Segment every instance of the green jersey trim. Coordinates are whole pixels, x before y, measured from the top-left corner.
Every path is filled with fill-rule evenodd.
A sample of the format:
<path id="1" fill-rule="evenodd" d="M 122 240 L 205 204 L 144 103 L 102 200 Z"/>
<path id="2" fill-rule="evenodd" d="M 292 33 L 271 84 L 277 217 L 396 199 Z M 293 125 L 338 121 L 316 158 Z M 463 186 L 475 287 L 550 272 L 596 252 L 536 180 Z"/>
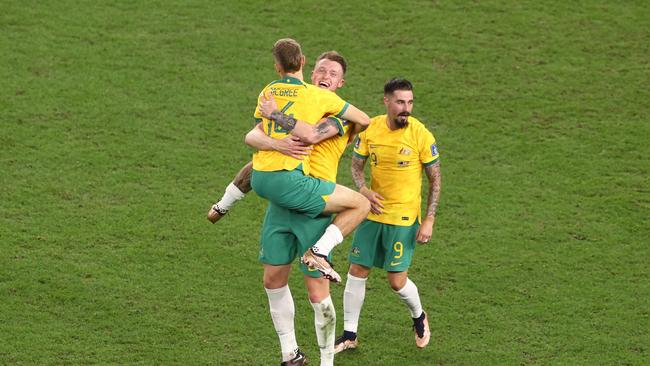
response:
<path id="1" fill-rule="evenodd" d="M 365 160 L 368 156 L 367 155 L 363 155 L 358 153 L 355 151 L 353 151 L 353 154 L 354 156 Z"/>
<path id="2" fill-rule="evenodd" d="M 328 119 L 333 121 L 336 123 L 338 130 L 338 134 L 339 136 L 343 136 L 345 133 L 344 128 L 342 124 L 340 119 L 335 117 L 330 116 Z"/>
<path id="3" fill-rule="evenodd" d="M 304 83 L 304 82 L 297 78 L 288 76 L 286 76 L 269 84 L 269 86 L 272 85 L 279 83 L 283 83 L 293 85 L 302 85 L 306 87 L 307 87 Z"/>
<path id="4" fill-rule="evenodd" d="M 347 101 L 341 111 L 337 114 L 336 113 L 336 117 L 342 118 L 342 116 L 348 108 L 349 107 L 349 103 Z"/>
<path id="5" fill-rule="evenodd" d="M 439 161 L 439 157 L 431 161 L 426 163 L 423 163 L 424 168 L 425 167 L 428 167 L 434 164 Z"/>

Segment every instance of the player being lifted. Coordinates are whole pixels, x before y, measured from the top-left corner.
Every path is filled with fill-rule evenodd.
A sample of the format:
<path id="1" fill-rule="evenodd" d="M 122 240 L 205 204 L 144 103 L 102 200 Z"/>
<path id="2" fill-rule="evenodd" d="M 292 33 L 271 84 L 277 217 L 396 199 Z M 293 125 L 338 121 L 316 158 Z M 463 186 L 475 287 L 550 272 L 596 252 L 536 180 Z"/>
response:
<path id="1" fill-rule="evenodd" d="M 309 176 L 311 168 L 309 152 L 296 141 L 285 139 L 290 134 L 309 144 L 322 141 L 328 127 L 334 123 L 332 119 L 316 124 L 323 116 L 335 116 L 354 123 L 362 129 L 368 125 L 369 119 L 366 114 L 329 91 L 302 82 L 302 68 L 305 60 L 298 43 L 291 39 L 280 39 L 274 46 L 273 52 L 276 62 L 276 70 L 283 78 L 267 85 L 260 95 L 260 102 L 264 102 L 269 95 L 280 109 L 264 117 L 257 108 L 255 115 L 256 120 L 260 122 L 265 134 L 280 142 L 274 142 L 278 150 L 261 150 L 254 155 L 252 168 L 247 165 L 237 175 L 234 182 L 227 187 L 223 198 L 211 208 L 208 217 L 213 223 L 219 220 L 235 202 L 243 197 L 245 192 L 237 186 L 247 189 L 248 183 L 258 194 L 279 206 L 293 210 L 313 218 L 321 214 L 337 214 L 336 218 L 312 247 L 302 256 L 301 261 L 316 269 L 332 281 L 340 283 L 340 276 L 332 269 L 327 257 L 333 248 L 362 221 L 369 210 L 369 204 L 362 195 L 346 187 L 330 182 L 324 182 Z M 282 149 L 288 150 L 290 154 L 284 156 Z M 300 160 L 297 155 L 303 156 L 305 160 Z"/>
<path id="2" fill-rule="evenodd" d="M 429 344 L 430 334 L 427 315 L 423 310 L 417 287 L 407 276 L 417 242 L 426 243 L 430 240 L 439 198 L 441 184 L 438 152 L 433 134 L 419 121 L 411 116 L 413 105 L 412 85 L 408 80 L 396 78 L 385 84 L 384 91 L 384 102 L 387 113 L 373 118 L 369 127 L 358 136 L 352 160 L 352 174 L 356 187 L 371 201 L 371 212 L 366 220 L 357 228 L 349 255 L 350 265 L 344 295 L 344 334 L 336 342 L 336 352 L 357 347 L 357 330 L 359 318 L 365 295 L 365 284 L 373 266 L 386 270 L 389 285 L 407 306 L 411 314 L 417 347 L 422 348 Z M 429 181 L 426 215 L 420 224 L 422 170 L 424 170 Z M 369 190 L 365 183 L 364 166 L 369 157 L 370 163 L 371 186 Z"/>

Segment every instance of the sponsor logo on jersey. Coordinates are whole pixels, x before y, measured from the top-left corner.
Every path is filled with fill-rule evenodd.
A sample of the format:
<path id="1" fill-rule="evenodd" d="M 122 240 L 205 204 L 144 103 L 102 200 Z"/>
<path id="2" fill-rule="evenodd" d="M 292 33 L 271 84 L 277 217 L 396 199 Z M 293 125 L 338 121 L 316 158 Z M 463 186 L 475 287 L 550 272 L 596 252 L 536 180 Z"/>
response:
<path id="1" fill-rule="evenodd" d="M 399 261 L 401 262 L 395 262 L 391 261 L 390 265 L 392 266 L 396 266 L 401 264 L 403 262 Z"/>
<path id="2" fill-rule="evenodd" d="M 433 144 L 429 147 L 431 148 L 431 152 L 432 156 L 434 156 L 438 154 L 438 152 L 437 148 L 435 144 Z"/>
<path id="3" fill-rule="evenodd" d="M 356 247 L 353 247 L 351 250 L 351 254 L 354 256 L 358 257 L 360 254 L 360 248 Z"/>
<path id="4" fill-rule="evenodd" d="M 354 149 L 358 149 L 360 146 L 360 139 L 358 136 L 355 141 L 354 147 L 356 148 Z"/>
<path id="5" fill-rule="evenodd" d="M 404 221 L 409 221 L 409 217 L 405 216 L 404 216 L 400 218 Z"/>
<path id="6" fill-rule="evenodd" d="M 405 167 L 409 165 L 411 163 L 408 161 L 399 161 L 397 162 L 398 166 L 403 167 Z"/>

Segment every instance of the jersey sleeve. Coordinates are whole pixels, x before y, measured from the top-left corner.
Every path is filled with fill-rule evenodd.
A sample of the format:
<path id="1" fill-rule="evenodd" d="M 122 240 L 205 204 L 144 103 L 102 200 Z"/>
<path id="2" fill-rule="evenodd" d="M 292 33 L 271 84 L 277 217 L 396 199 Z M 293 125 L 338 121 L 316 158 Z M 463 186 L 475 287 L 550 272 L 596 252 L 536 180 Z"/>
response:
<path id="1" fill-rule="evenodd" d="M 326 113 L 334 116 L 340 118 L 347 109 L 350 103 L 348 103 L 333 92 L 327 90 L 317 89 L 322 91 L 321 104 L 326 108 Z"/>
<path id="2" fill-rule="evenodd" d="M 435 164 L 439 159 L 439 155 L 436 144 L 436 140 L 431 132 L 425 128 L 422 128 L 419 138 L 419 156 L 421 163 L 425 166 L 429 166 Z"/>
<path id="3" fill-rule="evenodd" d="M 262 90 L 258 96 L 258 102 L 255 109 L 253 119 L 254 125 L 256 125 L 264 120 L 259 109 L 259 102 L 262 96 L 263 96 L 266 89 L 266 88 Z"/>
<path id="4" fill-rule="evenodd" d="M 360 158 L 365 159 L 367 158 L 369 154 L 366 137 L 366 133 L 365 131 L 360 133 L 357 137 L 355 142 L 354 147 L 353 155 Z"/>
<path id="5" fill-rule="evenodd" d="M 345 134 L 349 129 L 349 122 L 340 118 L 333 116 L 329 116 L 328 119 L 336 124 L 338 131 L 338 135 L 341 136 L 345 135 Z"/>

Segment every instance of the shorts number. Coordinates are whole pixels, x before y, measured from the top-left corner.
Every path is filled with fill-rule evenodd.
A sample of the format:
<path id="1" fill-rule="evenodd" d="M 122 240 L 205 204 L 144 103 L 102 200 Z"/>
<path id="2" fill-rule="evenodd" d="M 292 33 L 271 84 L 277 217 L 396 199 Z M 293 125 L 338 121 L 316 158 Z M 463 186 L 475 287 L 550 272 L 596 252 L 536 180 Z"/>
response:
<path id="1" fill-rule="evenodd" d="M 393 247 L 394 252 L 395 252 L 399 253 L 393 257 L 396 259 L 401 258 L 403 254 L 403 244 L 400 242 L 396 242 Z"/>

